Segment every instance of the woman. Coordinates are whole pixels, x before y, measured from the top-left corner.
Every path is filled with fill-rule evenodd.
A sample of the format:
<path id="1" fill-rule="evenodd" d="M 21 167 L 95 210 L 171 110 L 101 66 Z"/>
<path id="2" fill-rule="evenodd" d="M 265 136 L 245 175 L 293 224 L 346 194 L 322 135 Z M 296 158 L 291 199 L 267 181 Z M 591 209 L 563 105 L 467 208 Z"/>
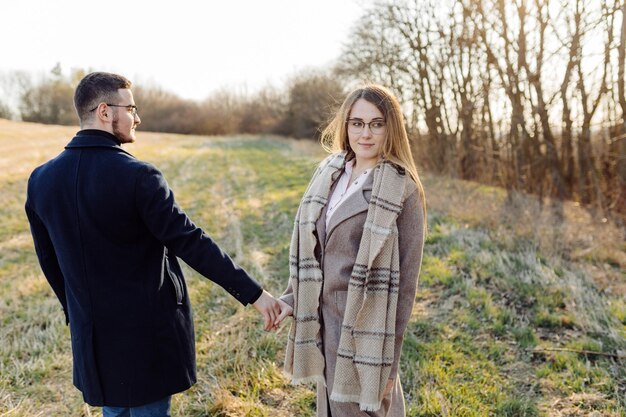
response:
<path id="1" fill-rule="evenodd" d="M 333 153 L 318 166 L 298 209 L 290 250 L 290 282 L 281 300 L 293 308 L 294 321 L 291 328 L 286 353 L 285 368 L 295 383 L 318 382 L 317 415 L 337 417 L 372 416 L 405 416 L 404 401 L 398 374 L 398 366 L 404 332 L 413 307 L 423 247 L 425 214 L 424 194 L 412 157 L 400 105 L 395 97 L 385 88 L 377 85 L 368 85 L 350 93 L 321 137 L 326 149 Z M 293 311 L 286 307 L 278 320 Z"/>

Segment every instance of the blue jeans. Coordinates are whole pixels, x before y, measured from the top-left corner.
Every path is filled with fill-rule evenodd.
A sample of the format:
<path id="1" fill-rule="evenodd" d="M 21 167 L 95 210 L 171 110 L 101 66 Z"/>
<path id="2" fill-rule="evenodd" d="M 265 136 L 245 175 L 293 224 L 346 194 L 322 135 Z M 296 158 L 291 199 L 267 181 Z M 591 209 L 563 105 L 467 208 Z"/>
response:
<path id="1" fill-rule="evenodd" d="M 152 403 L 140 406 L 127 408 L 128 407 L 103 407 L 103 417 L 170 417 L 169 408 L 170 410 L 171 395 L 162 399 Z"/>

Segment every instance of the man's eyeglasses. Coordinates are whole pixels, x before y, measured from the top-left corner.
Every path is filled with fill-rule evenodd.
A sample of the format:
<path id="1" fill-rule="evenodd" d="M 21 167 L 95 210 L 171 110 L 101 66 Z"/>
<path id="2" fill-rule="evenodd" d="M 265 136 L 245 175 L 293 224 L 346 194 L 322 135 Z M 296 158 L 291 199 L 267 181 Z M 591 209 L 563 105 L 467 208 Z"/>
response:
<path id="1" fill-rule="evenodd" d="M 385 132 L 386 122 L 383 120 L 373 120 L 367 123 L 360 119 L 352 118 L 347 120 L 347 128 L 349 133 L 354 134 L 361 134 L 367 124 L 369 128 L 371 133 L 376 135 L 381 134 Z"/>
<path id="2" fill-rule="evenodd" d="M 137 116 L 138 112 L 138 107 L 135 105 L 120 105 L 105 103 L 107 106 L 116 107 L 123 107 L 127 109 L 132 115 L 133 117 Z M 98 107 L 97 105 L 96 107 L 90 110 L 90 112 L 95 111 Z"/>

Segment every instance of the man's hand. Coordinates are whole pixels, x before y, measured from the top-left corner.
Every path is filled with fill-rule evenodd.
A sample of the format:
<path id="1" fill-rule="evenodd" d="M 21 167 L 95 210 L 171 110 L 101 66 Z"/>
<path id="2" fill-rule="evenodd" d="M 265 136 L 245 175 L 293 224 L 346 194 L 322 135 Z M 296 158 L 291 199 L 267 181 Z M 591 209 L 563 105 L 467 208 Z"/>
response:
<path id="1" fill-rule="evenodd" d="M 274 326 L 276 329 L 287 316 L 291 316 L 293 313 L 293 308 L 286 303 L 282 300 L 278 299 L 278 303 L 280 304 L 280 308 L 281 310 L 280 314 L 277 318 L 274 323 Z"/>
<path id="2" fill-rule="evenodd" d="M 264 331 L 271 331 L 276 327 L 274 323 L 277 319 L 281 313 L 281 306 L 277 300 L 267 291 L 263 290 L 263 292 L 259 298 L 253 303 L 254 308 L 262 314 L 264 319 Z"/>

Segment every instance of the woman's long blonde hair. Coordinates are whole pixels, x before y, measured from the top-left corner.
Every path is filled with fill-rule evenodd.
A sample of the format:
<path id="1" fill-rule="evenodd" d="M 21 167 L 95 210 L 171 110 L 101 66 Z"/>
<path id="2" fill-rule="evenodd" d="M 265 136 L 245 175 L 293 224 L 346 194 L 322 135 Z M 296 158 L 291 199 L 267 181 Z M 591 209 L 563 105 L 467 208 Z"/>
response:
<path id="1" fill-rule="evenodd" d="M 321 136 L 322 146 L 329 152 L 347 151 L 346 159 L 349 160 L 355 157 L 355 152 L 350 148 L 347 129 L 347 121 L 353 106 L 356 101 L 363 99 L 377 107 L 382 114 L 386 122 L 386 136 L 382 148 L 382 155 L 385 159 L 394 163 L 405 169 L 416 184 L 421 197 L 425 221 L 426 217 L 425 195 L 411 151 L 407 132 L 405 126 L 404 117 L 399 103 L 395 96 L 385 87 L 375 84 L 368 84 L 355 90 L 348 95 L 330 123 L 323 131 Z"/>

